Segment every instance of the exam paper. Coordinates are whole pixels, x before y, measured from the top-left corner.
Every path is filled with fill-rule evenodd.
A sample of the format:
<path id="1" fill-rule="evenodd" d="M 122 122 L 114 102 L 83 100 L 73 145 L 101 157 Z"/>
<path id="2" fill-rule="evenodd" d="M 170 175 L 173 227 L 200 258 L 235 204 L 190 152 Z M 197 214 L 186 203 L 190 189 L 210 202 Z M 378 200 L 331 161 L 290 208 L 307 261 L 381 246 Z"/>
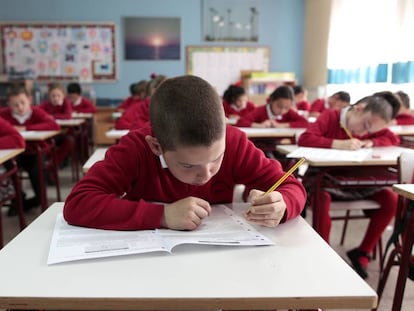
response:
<path id="1" fill-rule="evenodd" d="M 126 231 L 102 230 L 74 226 L 67 224 L 61 212 L 57 217 L 48 256 L 48 265 L 76 260 L 135 254 L 160 251 L 171 252 L 174 246 L 182 244 L 201 244 L 234 246 L 273 245 L 272 241 L 260 233 L 243 218 L 224 205 L 214 205 L 211 215 L 205 218 L 200 226 L 195 231 L 179 231 L 166 229 L 156 230 Z"/>
<path id="2" fill-rule="evenodd" d="M 325 148 L 300 147 L 295 150 L 287 155 L 288 158 L 301 158 L 303 157 L 308 160 L 315 160 L 338 161 L 351 161 L 360 162 L 370 157 L 372 153 L 372 148 L 365 148 L 357 150 L 344 150 Z"/>

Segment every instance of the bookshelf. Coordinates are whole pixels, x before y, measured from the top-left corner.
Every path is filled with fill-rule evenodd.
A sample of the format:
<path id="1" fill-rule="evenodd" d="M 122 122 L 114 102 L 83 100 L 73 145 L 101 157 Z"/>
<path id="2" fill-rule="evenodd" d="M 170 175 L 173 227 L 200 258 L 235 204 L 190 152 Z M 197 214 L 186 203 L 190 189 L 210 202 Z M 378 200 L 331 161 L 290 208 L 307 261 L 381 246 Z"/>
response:
<path id="1" fill-rule="evenodd" d="M 251 101 L 258 105 L 262 105 L 266 103 L 267 98 L 275 89 L 281 85 L 290 85 L 294 86 L 296 83 L 295 78 L 295 74 L 292 72 L 250 72 L 242 71 L 241 76 L 242 84 L 245 89 L 250 101 Z"/>

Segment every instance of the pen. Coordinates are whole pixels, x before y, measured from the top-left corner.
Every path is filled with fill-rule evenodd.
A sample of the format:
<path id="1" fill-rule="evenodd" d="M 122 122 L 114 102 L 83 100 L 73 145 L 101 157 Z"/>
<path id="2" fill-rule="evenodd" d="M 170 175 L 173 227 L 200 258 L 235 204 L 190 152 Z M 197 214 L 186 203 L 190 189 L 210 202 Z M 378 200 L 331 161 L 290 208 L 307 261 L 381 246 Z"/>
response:
<path id="1" fill-rule="evenodd" d="M 342 127 L 346 133 L 348 135 L 349 139 L 353 139 L 353 137 L 351 133 L 347 127 L 346 127 L 344 123 L 341 123 Z"/>
<path id="2" fill-rule="evenodd" d="M 264 195 L 268 194 L 272 192 L 278 187 L 294 172 L 305 160 L 305 158 L 301 158 L 298 162 L 289 169 L 282 177 L 265 192 Z"/>

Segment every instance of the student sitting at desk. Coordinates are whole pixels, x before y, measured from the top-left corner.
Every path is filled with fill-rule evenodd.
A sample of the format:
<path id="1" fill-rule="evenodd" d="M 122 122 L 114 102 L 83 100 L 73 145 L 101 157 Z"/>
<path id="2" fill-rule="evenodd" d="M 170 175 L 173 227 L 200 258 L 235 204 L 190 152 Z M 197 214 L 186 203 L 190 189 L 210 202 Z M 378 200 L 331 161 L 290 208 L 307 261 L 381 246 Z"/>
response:
<path id="1" fill-rule="evenodd" d="M 309 116 L 312 117 L 319 117 L 320 114 L 324 111 L 328 109 L 332 109 L 341 110 L 341 109 L 350 105 L 350 97 L 349 93 L 343 91 L 339 91 L 328 97 L 328 99 L 323 98 L 319 98 L 314 101 L 311 105 L 309 112 Z"/>
<path id="2" fill-rule="evenodd" d="M 230 85 L 225 91 L 223 95 L 223 104 L 225 115 L 228 118 L 238 119 L 241 116 L 247 115 L 253 111 L 256 107 L 256 105 L 248 100 L 246 93 L 244 88 L 236 85 Z"/>
<path id="3" fill-rule="evenodd" d="M 96 112 L 96 108 L 94 104 L 88 99 L 86 97 L 82 96 L 82 89 L 79 83 L 75 82 L 67 85 L 67 96 L 72 105 L 72 109 L 74 112 L 83 113 L 94 113 Z"/>
<path id="4" fill-rule="evenodd" d="M 252 222 L 266 226 L 273 227 L 299 215 L 304 206 L 306 194 L 302 185 L 295 177 L 291 176 L 275 191 L 264 194 L 284 173 L 279 162 L 265 157 L 262 151 L 256 148 L 239 129 L 225 124 L 225 118 L 221 99 L 210 84 L 196 76 L 183 76 L 165 80 L 152 97 L 150 108 L 151 126 L 130 132 L 121 138 L 119 142 L 108 149 L 104 159 L 91 167 L 86 176 L 74 186 L 65 203 L 64 217 L 70 224 L 89 227 L 119 230 L 136 230 L 160 228 L 167 228 L 179 230 L 192 230 L 198 227 L 210 213 L 212 204 L 223 204 L 232 202 L 234 185 L 244 184 L 249 195 L 249 201 L 253 204 L 244 216 Z"/>
<path id="5" fill-rule="evenodd" d="M 393 125 L 414 125 L 414 116 L 410 111 L 410 100 L 409 95 L 402 91 L 399 91 L 395 93 L 399 98 L 401 102 L 401 106 L 399 111 L 397 115 L 393 121 L 392 122 Z"/>
<path id="6" fill-rule="evenodd" d="M 294 99 L 296 110 L 298 110 L 301 115 L 305 115 L 307 116 L 310 109 L 310 104 L 308 100 L 307 95 L 308 91 L 302 86 L 300 85 L 297 85 L 293 86 L 294 95 Z"/>
<path id="7" fill-rule="evenodd" d="M 0 118 L 0 149 L 8 149 L 25 148 L 25 143 L 24 139 L 16 129 L 8 122 L 1 117 Z"/>
<path id="8" fill-rule="evenodd" d="M 257 107 L 247 115 L 243 116 L 237 121 L 236 126 L 243 127 L 268 128 L 272 127 L 279 128 L 307 128 L 308 122 L 304 117 L 299 115 L 292 107 L 293 107 L 294 96 L 293 91 L 290 86 L 280 86 L 273 91 L 270 95 L 267 104 L 262 106 Z"/>
<path id="9" fill-rule="evenodd" d="M 115 129 L 119 130 L 132 129 L 138 129 L 147 126 L 149 123 L 149 107 L 151 99 L 152 94 L 154 93 L 158 86 L 166 80 L 166 76 L 158 75 L 153 78 L 148 84 L 147 92 L 148 96 L 138 104 L 132 106 L 126 111 L 123 114 L 115 123 Z"/>
<path id="10" fill-rule="evenodd" d="M 25 88 L 17 86 L 10 89 L 7 94 L 8 108 L 1 111 L 0 116 L 20 131 L 53 130 L 59 130 L 60 127 L 51 116 L 38 107 L 31 105 L 31 97 Z M 34 197 L 29 199 L 24 199 L 23 204 L 26 210 L 36 207 L 40 205 L 40 187 L 38 181 L 38 170 L 36 156 L 28 147 L 28 151 L 22 154 L 17 157 L 17 162 L 19 166 L 28 172 L 29 177 L 34 193 Z M 16 210 L 10 210 L 8 215 L 15 215 Z"/>
<path id="11" fill-rule="evenodd" d="M 144 80 L 139 81 L 130 85 L 130 91 L 131 95 L 127 98 L 118 106 L 118 110 L 126 112 L 130 107 L 135 106 L 135 104 L 141 104 L 145 101 L 147 97 L 148 81 Z"/>
<path id="12" fill-rule="evenodd" d="M 63 87 L 58 83 L 51 83 L 49 87 L 48 93 L 49 99 L 42 102 L 39 107 L 51 115 L 56 119 L 72 119 L 72 106 L 69 99 L 65 98 L 65 93 Z"/>
<path id="13" fill-rule="evenodd" d="M 339 110 L 330 109 L 322 113 L 315 123 L 309 125 L 306 131 L 299 137 L 298 145 L 309 147 L 331 148 L 353 150 L 378 146 L 390 146 L 399 144 L 399 137 L 392 133 L 387 127 L 398 111 L 400 104 L 399 99 L 390 92 L 381 92 L 363 98 L 353 105 Z M 369 211 L 371 219 L 365 235 L 359 247 L 352 250 L 347 253 L 356 271 L 365 279 L 368 275 L 366 270 L 370 254 L 379 240 L 383 232 L 395 214 L 397 203 L 397 196 L 391 189 L 378 187 L 378 189 L 371 188 L 358 190 L 353 188 L 351 192 L 344 192 L 342 195 L 350 199 L 358 193 L 358 199 L 368 198 L 379 203 L 381 207 L 375 210 Z M 323 218 L 320 224 L 320 234 L 328 243 L 331 224 L 329 214 L 331 194 L 324 190 L 322 194 L 323 199 L 319 202 L 317 207 Z M 336 198 L 342 198 L 340 191 L 336 191 L 332 196 Z"/>

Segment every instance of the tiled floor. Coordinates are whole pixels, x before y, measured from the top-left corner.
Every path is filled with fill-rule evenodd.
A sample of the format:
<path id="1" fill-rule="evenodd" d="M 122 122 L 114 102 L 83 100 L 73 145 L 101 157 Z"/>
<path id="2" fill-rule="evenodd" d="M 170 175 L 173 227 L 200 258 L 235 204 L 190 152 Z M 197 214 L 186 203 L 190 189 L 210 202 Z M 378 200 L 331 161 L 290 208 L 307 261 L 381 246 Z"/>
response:
<path id="1" fill-rule="evenodd" d="M 331 236 L 331 245 L 346 261 L 346 251 L 358 245 L 361 239 L 367 224 L 367 220 L 354 220 L 350 222 L 344 246 L 339 246 L 339 239 L 342 226 L 342 221 L 337 221 L 333 222 Z M 378 309 L 380 311 L 387 311 L 391 309 L 395 283 L 397 272 L 397 268 L 393 268 L 386 288 Z M 19 231 L 19 226 L 17 217 L 6 217 L 6 208 L 3 208 L 4 237 L 5 243 L 11 240 Z M 61 189 L 62 199 L 65 199 L 74 184 L 72 180 L 70 166 L 59 172 L 61 183 Z M 414 310 L 414 281 L 407 280 L 402 310 L 405 311 L 410 311 Z M 379 264 L 377 259 L 369 264 L 369 277 L 366 281 L 376 290 L 378 280 L 379 270 Z M 40 213 L 39 208 L 26 213 L 28 223 L 36 218 Z M 49 204 L 53 203 L 56 199 L 56 192 L 54 187 L 48 187 Z M 390 233 L 391 228 L 384 234 L 384 242 Z M 310 221 L 312 213 L 308 211 L 306 219 Z M 24 182 L 23 187 L 30 189 L 30 187 Z M 28 198 L 32 194 L 27 190 Z"/>

